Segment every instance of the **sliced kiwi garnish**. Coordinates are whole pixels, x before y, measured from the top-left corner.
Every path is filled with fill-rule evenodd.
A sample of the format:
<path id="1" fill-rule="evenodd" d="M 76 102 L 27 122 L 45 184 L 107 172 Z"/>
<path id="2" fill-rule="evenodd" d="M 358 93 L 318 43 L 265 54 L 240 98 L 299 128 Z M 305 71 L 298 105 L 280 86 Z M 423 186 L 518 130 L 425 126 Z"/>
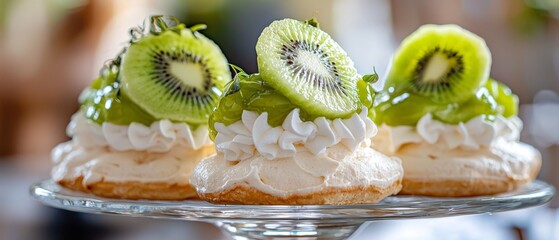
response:
<path id="1" fill-rule="evenodd" d="M 257 58 L 259 71 L 263 80 L 299 107 L 308 113 L 315 116 L 325 116 L 329 118 L 348 117 L 360 108 L 360 102 L 356 85 L 359 77 L 353 63 L 342 48 L 326 33 L 318 28 L 318 24 L 314 20 L 303 22 L 291 19 L 275 21 L 265 28 L 260 36 L 256 45 Z"/>
<path id="2" fill-rule="evenodd" d="M 491 64 L 491 55 L 484 40 L 478 36 L 456 25 L 424 25 L 404 40 L 394 56 L 391 68 L 386 80 L 386 88 L 394 87 L 399 91 L 408 91 L 428 97 L 439 103 L 461 103 L 472 97 L 488 78 Z"/>
<path id="3" fill-rule="evenodd" d="M 215 43 L 196 31 L 200 29 L 200 24 L 191 29 L 185 27 L 173 18 L 164 18 L 158 16 L 150 18 L 147 27 L 151 29 L 140 36 L 136 35 L 123 56 L 119 77 L 121 84 L 121 92 L 151 115 L 158 119 L 169 119 L 173 121 L 193 123 L 195 124 L 206 123 L 226 84 L 231 78 L 226 58 Z M 132 30 L 133 34 L 140 32 Z"/>

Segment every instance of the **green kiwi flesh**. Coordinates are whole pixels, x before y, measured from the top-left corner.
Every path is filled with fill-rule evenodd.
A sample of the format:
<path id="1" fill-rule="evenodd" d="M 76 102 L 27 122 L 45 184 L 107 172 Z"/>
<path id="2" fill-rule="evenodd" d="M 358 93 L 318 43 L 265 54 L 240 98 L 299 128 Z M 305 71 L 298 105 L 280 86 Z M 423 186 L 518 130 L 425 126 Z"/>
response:
<path id="1" fill-rule="evenodd" d="M 178 122 L 185 122 L 195 124 L 202 124 L 206 123 L 226 84 L 231 78 L 226 59 L 217 45 L 200 33 L 185 28 L 173 31 L 164 31 L 158 34 L 150 34 L 132 43 L 123 56 L 119 77 L 121 84 L 121 93 L 157 119 L 167 119 Z"/>
<path id="2" fill-rule="evenodd" d="M 264 82 L 287 98 L 294 104 L 312 116 L 324 116 L 331 119 L 348 117 L 355 112 L 360 110 L 360 104 L 357 87 L 359 77 L 353 63 L 342 48 L 325 32 L 319 29 L 315 21 L 303 22 L 291 19 L 283 20 L 275 21 L 265 28 L 260 36 L 256 45 L 258 67 L 261 77 Z"/>
<path id="3" fill-rule="evenodd" d="M 479 88 L 483 86 L 488 78 L 491 65 L 491 55 L 485 42 L 482 38 L 456 25 L 424 25 L 405 39 L 395 54 L 386 80 L 385 89 L 393 87 L 397 93 L 401 91 L 410 92 L 431 98 L 434 102 L 447 104 L 464 102 L 477 92 Z"/>

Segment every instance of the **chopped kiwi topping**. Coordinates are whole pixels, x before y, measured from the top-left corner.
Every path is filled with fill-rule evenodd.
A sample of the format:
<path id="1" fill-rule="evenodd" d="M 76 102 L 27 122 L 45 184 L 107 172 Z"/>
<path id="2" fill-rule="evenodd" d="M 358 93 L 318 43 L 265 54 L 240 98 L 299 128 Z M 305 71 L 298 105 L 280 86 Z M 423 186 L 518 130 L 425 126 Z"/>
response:
<path id="1" fill-rule="evenodd" d="M 82 94 L 82 109 L 88 118 L 98 123 L 107 122 L 124 125 L 134 122 L 150 125 L 154 121 L 166 119 L 176 122 L 185 122 L 194 127 L 198 125 L 206 124 L 226 84 L 231 78 L 226 59 L 217 45 L 198 32 L 207 27 L 202 24 L 187 28 L 174 17 L 164 16 L 152 16 L 145 21 L 143 27 L 132 28 L 130 44 L 118 57 L 101 70 L 100 77 L 93 82 L 90 88 Z"/>
<path id="2" fill-rule="evenodd" d="M 253 74 L 249 75 L 240 71 L 232 81 L 228 83 L 226 89 L 210 119 L 210 136 L 213 140 L 217 133 L 215 129 L 214 123 L 219 122 L 228 125 L 241 120 L 243 110 L 261 113 L 268 112 L 268 123 L 273 127 L 281 125 L 287 116 L 296 106 L 288 99 L 264 82 L 259 74 Z M 302 111 L 300 116 L 305 119 L 308 115 Z"/>
<path id="3" fill-rule="evenodd" d="M 373 109 L 375 113 L 374 119 L 377 124 L 385 124 L 393 126 L 406 125 L 411 126 L 415 126 L 421 117 L 428 113 L 432 114 L 433 118 L 445 123 L 452 124 L 457 124 L 461 122 L 466 122 L 473 118 L 482 115 L 489 120 L 493 119 L 499 115 L 506 117 L 511 117 L 517 115 L 518 107 L 518 97 L 512 93 L 508 87 L 490 78 L 487 83 L 468 99 L 461 103 L 455 103 L 443 104 L 433 101 L 431 98 L 410 92 L 395 92 L 393 88 L 379 92 L 375 97 Z"/>
<path id="4" fill-rule="evenodd" d="M 498 104 L 499 110 L 504 117 L 509 117 L 518 115 L 518 110 L 519 100 L 518 96 L 513 93 L 511 89 L 504 84 L 497 81 L 493 79 L 489 79 L 486 84 L 485 87 Z"/>
<path id="5" fill-rule="evenodd" d="M 119 57 L 117 59 L 108 63 L 102 69 L 99 77 L 93 81 L 91 85 L 82 93 L 81 102 L 81 110 L 87 118 L 99 124 L 106 122 L 121 125 L 127 125 L 133 122 L 149 125 L 156 120 L 154 117 L 147 113 L 141 108 L 125 96 L 120 93 L 120 83 L 117 78 L 118 74 L 118 69 Z"/>
<path id="6" fill-rule="evenodd" d="M 214 139 L 217 134 L 214 124 L 217 122 L 228 125 L 241 120 L 243 110 L 261 113 L 268 112 L 268 124 L 274 127 L 281 125 L 289 113 L 294 109 L 299 107 L 278 91 L 273 88 L 265 82 L 260 74 L 253 74 L 249 75 L 237 67 L 237 73 L 233 80 L 227 84 L 226 88 L 215 110 L 209 120 L 210 134 L 211 139 Z M 371 107 L 374 95 L 374 91 L 371 85 L 363 80 L 359 80 L 358 85 L 359 94 L 362 106 Z M 300 116 L 302 121 L 313 121 L 317 116 L 309 113 L 303 109 L 300 109 Z M 369 112 L 369 117 L 373 120 L 374 112 Z"/>

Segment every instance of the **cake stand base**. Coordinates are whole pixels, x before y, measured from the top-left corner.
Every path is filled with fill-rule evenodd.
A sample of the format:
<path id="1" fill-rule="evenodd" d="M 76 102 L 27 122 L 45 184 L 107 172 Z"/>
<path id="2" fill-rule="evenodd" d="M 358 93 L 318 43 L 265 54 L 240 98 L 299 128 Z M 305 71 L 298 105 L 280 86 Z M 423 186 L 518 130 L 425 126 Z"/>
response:
<path id="1" fill-rule="evenodd" d="M 215 224 L 229 232 L 234 238 L 239 240 L 254 239 L 284 239 L 288 238 L 297 239 L 347 239 L 358 229 L 363 222 L 357 221 L 346 221 L 333 222 L 323 223 L 325 222 L 302 221 L 277 221 L 255 222 L 246 223 L 231 221 L 217 222 Z"/>
<path id="2" fill-rule="evenodd" d="M 32 196 L 45 205 L 72 211 L 102 214 L 110 214 L 124 216 L 158 218 L 210 222 L 227 231 L 237 239 L 286 239 L 290 238 L 303 239 L 345 239 L 352 235 L 363 223 L 370 221 L 421 218 L 432 218 L 500 212 L 513 210 L 536 206 L 550 202 L 556 190 L 547 183 L 540 181 L 535 181 L 521 189 L 513 192 L 497 195 L 461 198 L 439 198 L 408 196 L 391 196 L 376 204 L 340 205 L 301 205 L 297 206 L 279 205 L 219 205 L 197 200 L 168 201 L 125 200 L 103 198 L 84 193 L 69 190 L 62 187 L 51 180 L 47 180 L 32 185 L 30 191 Z"/>

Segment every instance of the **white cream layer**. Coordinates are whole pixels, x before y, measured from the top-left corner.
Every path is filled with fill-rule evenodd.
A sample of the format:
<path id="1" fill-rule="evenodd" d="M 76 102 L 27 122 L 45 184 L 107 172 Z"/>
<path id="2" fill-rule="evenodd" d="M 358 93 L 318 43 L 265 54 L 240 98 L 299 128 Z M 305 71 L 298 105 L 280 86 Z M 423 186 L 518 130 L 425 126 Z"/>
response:
<path id="1" fill-rule="evenodd" d="M 168 120 L 162 120 L 154 122 L 149 127 L 139 123 L 132 123 L 128 125 L 118 125 L 106 122 L 101 125 L 95 123 L 89 120 L 80 111 L 72 116 L 72 120 L 67 127 L 67 134 L 79 145 L 86 148 L 95 147 L 103 147 L 107 146 L 115 150 L 124 151 L 133 150 L 153 152 L 164 152 L 168 151 L 175 146 L 180 146 L 190 149 L 198 149 L 202 147 L 211 145 L 208 128 L 204 126 L 198 127 L 193 132 L 187 123 L 173 123 Z"/>
<path id="2" fill-rule="evenodd" d="M 265 112 L 261 114 L 249 111 L 243 111 L 241 120 L 227 126 L 222 123 L 215 123 L 215 127 L 218 133 L 215 139 L 216 151 L 222 154 L 226 160 L 233 161 L 250 159 L 254 156 L 272 160 L 280 158 L 293 157 L 300 151 L 308 151 L 314 155 L 324 154 L 327 148 L 341 143 L 351 151 L 356 148 L 364 141 L 369 139 L 377 133 L 377 127 L 367 116 L 368 108 L 363 108 L 360 114 L 355 113 L 350 118 L 329 120 L 324 117 L 317 118 L 313 121 L 303 122 L 300 118 L 299 109 L 295 109 L 289 113 L 281 126 L 273 127 L 268 124 L 268 114 Z"/>
<path id="3" fill-rule="evenodd" d="M 518 117 L 509 118 L 499 117 L 493 122 L 488 122 L 481 117 L 475 118 L 467 122 L 456 125 L 445 124 L 432 119 L 430 115 L 425 115 L 416 128 L 407 126 L 391 127 L 384 125 L 379 128 L 378 135 L 372 138 L 373 147 L 386 154 L 400 158 L 404 167 L 406 179 L 422 180 L 431 181 L 484 179 L 515 180 L 525 180 L 534 175 L 541 164 L 541 157 L 539 152 L 531 146 L 518 142 L 519 134 L 523 124 Z"/>
<path id="4" fill-rule="evenodd" d="M 513 141 L 518 141 L 523 122 L 517 117 L 506 118 L 499 116 L 493 121 L 488 121 L 482 115 L 474 118 L 465 123 L 460 123 L 455 125 L 443 123 L 432 118 L 432 114 L 428 113 L 419 120 L 416 126 L 394 126 L 382 125 L 379 130 L 381 136 L 372 140 L 378 144 L 382 144 L 384 149 L 391 153 L 395 153 L 399 148 L 408 143 L 420 143 L 425 142 L 431 144 L 443 145 L 450 149 L 460 148 L 468 150 L 472 150 L 479 149 L 484 146 L 487 147 L 497 140 L 502 139 Z"/>
<path id="5" fill-rule="evenodd" d="M 100 147 L 86 148 L 72 141 L 68 141 L 55 147 L 52 152 L 52 158 L 56 165 L 52 170 L 51 175 L 52 179 L 56 181 L 65 180 L 73 180 L 83 176 L 84 187 L 100 181 L 121 182 L 172 183 L 183 184 L 187 184 L 193 169 L 199 160 L 213 153 L 213 147 L 206 147 L 198 150 L 188 149 L 178 145 L 174 146 L 166 152 L 122 151 L 112 150 L 108 147 Z"/>
<path id="6" fill-rule="evenodd" d="M 51 173 L 52 177 L 55 181 L 66 180 L 72 180 L 82 176 L 84 185 L 91 184 L 102 180 L 116 182 L 157 182 L 186 184 L 196 163 L 201 159 L 215 153 L 208 135 L 207 127 L 199 127 L 193 132 L 186 123 L 173 123 L 167 120 L 156 121 L 148 127 L 138 123 L 133 123 L 127 126 L 104 123 L 100 125 L 85 118 L 81 112 L 76 112 L 67 128 L 67 133 L 73 140 L 58 145 L 52 151 L 51 157 L 55 164 Z"/>
<path id="7" fill-rule="evenodd" d="M 405 145 L 392 155 L 401 159 L 405 172 L 405 179 L 424 180 L 431 181 L 436 180 L 440 181 L 449 180 L 495 179 L 502 180 L 526 180 L 535 175 L 539 169 L 541 164 L 541 158 L 540 154 L 536 149 L 529 145 L 519 142 L 501 139 L 494 142 L 491 147 L 483 147 L 477 150 L 466 150 L 458 148 L 453 149 L 449 149 L 445 146 L 422 143 Z"/>
<path id="8" fill-rule="evenodd" d="M 375 186 L 381 188 L 387 188 L 403 177 L 403 170 L 399 159 L 389 157 L 370 148 L 365 140 L 354 149 L 350 151 L 344 144 L 338 144 L 326 148 L 322 154 L 316 155 L 309 151 L 298 151 L 291 157 L 276 159 L 272 161 L 257 153 L 241 161 L 228 161 L 222 153 L 202 160 L 195 169 L 190 181 L 200 194 L 220 192 L 236 186 L 250 187 L 275 196 L 286 197 L 293 195 L 307 194 L 320 191 L 327 188 L 343 188 L 365 186 Z"/>

